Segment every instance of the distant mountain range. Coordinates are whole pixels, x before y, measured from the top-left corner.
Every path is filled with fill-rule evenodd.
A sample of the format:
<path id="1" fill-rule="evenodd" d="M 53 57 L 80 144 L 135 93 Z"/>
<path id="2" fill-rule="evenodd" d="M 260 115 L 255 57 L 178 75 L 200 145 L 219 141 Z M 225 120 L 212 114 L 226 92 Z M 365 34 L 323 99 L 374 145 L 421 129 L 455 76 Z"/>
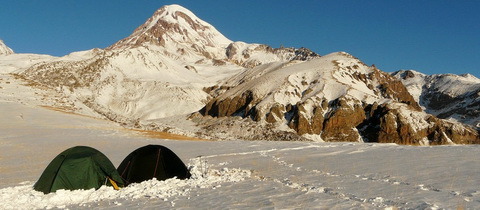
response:
<path id="1" fill-rule="evenodd" d="M 105 49 L 95 49 L 75 53 L 62 57 L 28 54 L 16 54 L 0 41 L 0 73 L 11 73 L 42 86 L 54 89 L 70 96 L 107 118 L 128 127 L 155 130 L 190 130 L 190 135 L 215 139 L 317 140 L 326 141 L 376 142 L 420 145 L 480 143 L 480 91 L 480 80 L 471 75 L 425 75 L 415 71 L 400 71 L 390 74 L 368 65 L 346 52 L 338 52 L 321 56 L 306 48 L 275 48 L 265 45 L 231 41 L 210 25 L 179 5 L 169 5 L 159 9 L 130 35 Z M 183 119 L 193 124 L 194 129 L 179 125 L 170 120 L 167 125 L 165 119 Z"/>

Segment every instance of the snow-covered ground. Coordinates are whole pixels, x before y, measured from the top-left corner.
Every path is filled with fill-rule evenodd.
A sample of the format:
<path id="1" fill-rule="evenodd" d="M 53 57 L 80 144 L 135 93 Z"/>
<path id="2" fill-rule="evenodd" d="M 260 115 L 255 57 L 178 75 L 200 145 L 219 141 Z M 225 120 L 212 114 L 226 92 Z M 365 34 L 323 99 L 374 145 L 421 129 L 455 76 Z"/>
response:
<path id="1" fill-rule="evenodd" d="M 73 103 L 46 90 L 39 90 L 21 85 L 10 76 L 2 75 L 0 82 L 0 183 L 0 209 L 68 208 L 73 209 L 153 209 L 166 208 L 205 209 L 270 209 L 274 208 L 285 209 L 301 208 L 372 209 L 398 208 L 429 209 L 480 208 L 480 162 L 478 158 L 480 145 L 420 147 L 385 144 L 300 142 L 168 140 L 151 138 L 134 131 L 122 128 L 111 122 L 90 116 L 88 109 L 76 111 L 86 115 L 74 114 L 45 107 Z M 57 154 L 70 147 L 78 145 L 91 146 L 103 152 L 117 166 L 132 150 L 148 144 L 159 144 L 169 147 L 192 169 L 193 177 L 189 180 L 172 179 L 164 181 L 151 180 L 124 188 L 118 191 L 105 187 L 98 190 L 62 191 L 45 195 L 33 190 L 32 186 L 48 164 Z"/>

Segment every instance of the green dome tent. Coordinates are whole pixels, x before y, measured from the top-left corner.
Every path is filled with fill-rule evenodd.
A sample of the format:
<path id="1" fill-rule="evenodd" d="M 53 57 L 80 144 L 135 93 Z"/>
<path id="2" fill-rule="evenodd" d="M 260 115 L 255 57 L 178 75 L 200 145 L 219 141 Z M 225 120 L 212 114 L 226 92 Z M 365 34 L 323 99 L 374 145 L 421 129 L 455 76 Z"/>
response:
<path id="1" fill-rule="evenodd" d="M 94 148 L 83 146 L 75 146 L 64 151 L 55 157 L 46 168 L 34 186 L 35 190 L 40 191 L 46 194 L 61 189 L 71 190 L 84 189 L 89 189 L 93 188 L 97 189 L 106 184 L 112 186 L 117 190 L 119 186 L 123 187 L 123 182 L 110 160 L 102 153 Z"/>
<path id="2" fill-rule="evenodd" d="M 118 172 L 123 179 L 126 185 L 133 183 L 137 183 L 154 178 L 158 180 L 165 180 L 169 178 L 177 177 L 179 179 L 188 179 L 191 175 L 188 169 L 179 157 L 171 150 L 161 145 L 148 145 L 137 149 L 129 154 L 122 162 L 117 169 Z"/>

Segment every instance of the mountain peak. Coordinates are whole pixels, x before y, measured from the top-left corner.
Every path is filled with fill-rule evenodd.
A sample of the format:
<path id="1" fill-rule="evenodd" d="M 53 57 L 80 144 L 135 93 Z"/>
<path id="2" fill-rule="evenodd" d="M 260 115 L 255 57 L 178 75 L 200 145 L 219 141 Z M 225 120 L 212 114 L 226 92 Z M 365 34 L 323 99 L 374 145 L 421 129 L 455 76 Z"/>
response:
<path id="1" fill-rule="evenodd" d="M 196 45 L 201 48 L 208 47 L 225 47 L 232 42 L 224 36 L 211 25 L 197 17 L 193 12 L 179 5 L 174 4 L 161 7 L 145 23 L 140 26 L 128 37 L 120 41 L 109 47 L 111 49 L 129 48 L 144 45 L 146 42 L 158 46 L 175 45 L 179 44 L 189 46 Z"/>
<path id="2" fill-rule="evenodd" d="M 180 5 L 176 4 L 171 4 L 173 5 L 168 5 L 164 6 L 157 10 L 154 14 L 154 16 L 159 15 L 167 16 L 170 15 L 174 14 L 178 12 L 184 13 L 192 18 L 199 19 L 195 14 L 186 8 Z"/>
<path id="3" fill-rule="evenodd" d="M 3 40 L 0 40 L 0 55 L 6 55 L 13 54 L 14 52 L 13 50 L 4 44 Z"/>

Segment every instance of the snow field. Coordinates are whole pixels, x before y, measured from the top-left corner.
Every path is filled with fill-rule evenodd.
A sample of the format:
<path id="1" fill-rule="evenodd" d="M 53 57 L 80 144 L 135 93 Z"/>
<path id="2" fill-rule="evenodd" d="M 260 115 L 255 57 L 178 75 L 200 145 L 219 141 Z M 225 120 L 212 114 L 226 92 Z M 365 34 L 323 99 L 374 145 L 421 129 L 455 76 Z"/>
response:
<path id="1" fill-rule="evenodd" d="M 0 200 L 4 201 L 0 209 L 71 208 L 109 209 L 114 208 L 183 208 L 187 209 L 210 208 L 280 208 L 284 209 L 301 208 L 379 209 L 390 208 L 434 209 L 443 208 L 450 209 L 460 207 L 468 209 L 480 207 L 480 164 L 476 157 L 480 150 L 479 145 L 419 147 L 390 144 L 245 141 L 176 141 L 146 138 L 117 127 L 112 123 L 82 116 L 69 114 L 36 107 L 2 102 L 0 106 L 2 110 L 0 132 L 4 134 L 0 138 Z M 101 151 L 117 166 L 132 150 L 147 144 L 159 144 L 169 147 L 186 162 L 194 176 L 189 180 L 172 179 L 164 181 L 152 180 L 130 186 L 118 191 L 105 187 L 98 190 L 61 191 L 46 195 L 32 190 L 33 185 L 50 161 L 59 153 L 67 148 L 77 145 L 91 146 Z M 18 116 L 23 112 L 23 119 Z"/>

